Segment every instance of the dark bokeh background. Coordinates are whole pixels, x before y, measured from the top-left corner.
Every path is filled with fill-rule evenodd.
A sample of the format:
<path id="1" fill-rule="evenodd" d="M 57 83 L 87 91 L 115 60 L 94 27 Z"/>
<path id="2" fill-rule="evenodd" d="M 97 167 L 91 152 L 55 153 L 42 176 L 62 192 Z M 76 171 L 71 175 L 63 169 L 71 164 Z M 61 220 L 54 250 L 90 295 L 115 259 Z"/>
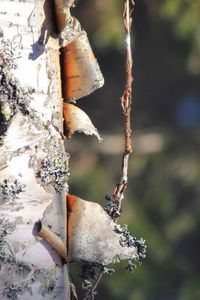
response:
<path id="1" fill-rule="evenodd" d="M 199 147 L 200 143 L 200 0 L 137 0 L 133 17 L 134 87 L 132 121 L 134 141 L 134 151 L 130 161 L 129 184 L 123 206 L 123 215 L 120 222 L 129 224 L 130 231 L 136 236 L 145 238 L 148 246 L 147 257 L 131 276 L 124 269 L 125 264 L 117 264 L 115 274 L 109 278 L 106 274 L 99 286 L 97 299 L 124 300 L 200 300 L 200 241 L 199 237 L 200 217 L 200 188 L 199 184 L 200 168 Z M 120 109 L 120 98 L 122 94 L 124 81 L 123 27 L 121 18 L 122 0 L 85 0 L 77 2 L 77 6 L 73 11 L 87 32 L 105 78 L 105 84 L 103 88 L 78 102 L 78 106 L 86 111 L 104 138 L 104 142 L 100 144 L 93 138 L 83 137 L 77 134 L 68 145 L 71 152 L 71 192 L 85 199 L 104 204 L 104 194 L 112 192 L 120 176 L 121 154 L 123 150 L 123 120 Z"/>

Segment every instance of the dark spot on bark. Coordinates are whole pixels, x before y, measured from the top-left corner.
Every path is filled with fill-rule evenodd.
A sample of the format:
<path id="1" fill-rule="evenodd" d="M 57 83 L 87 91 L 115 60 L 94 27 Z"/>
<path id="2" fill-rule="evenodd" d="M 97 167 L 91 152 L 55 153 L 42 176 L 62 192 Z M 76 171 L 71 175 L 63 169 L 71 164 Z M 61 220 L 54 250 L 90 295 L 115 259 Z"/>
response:
<path id="1" fill-rule="evenodd" d="M 18 198 L 20 193 L 24 192 L 25 190 L 25 185 L 20 182 L 21 181 L 15 180 L 12 183 L 10 180 L 4 179 L 3 183 L 0 183 L 0 201 L 3 202 L 6 200 L 10 200 L 13 201 L 13 200 Z"/>

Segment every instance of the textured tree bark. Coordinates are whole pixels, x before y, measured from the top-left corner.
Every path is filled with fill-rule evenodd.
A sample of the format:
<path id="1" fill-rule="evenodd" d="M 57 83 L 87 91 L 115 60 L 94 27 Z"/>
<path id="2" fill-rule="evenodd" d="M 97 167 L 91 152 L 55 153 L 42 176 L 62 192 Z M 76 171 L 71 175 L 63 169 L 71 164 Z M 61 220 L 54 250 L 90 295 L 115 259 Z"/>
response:
<path id="1" fill-rule="evenodd" d="M 0 106 L 1 110 L 0 117 L 2 122 L 1 126 L 0 155 L 0 299 L 38 299 L 70 299 L 69 292 L 69 283 L 67 267 L 59 254 L 46 242 L 35 234 L 34 225 L 39 219 L 66 243 L 66 194 L 68 190 L 67 180 L 68 176 L 68 156 L 65 152 L 62 137 L 63 120 L 62 115 L 62 104 L 58 39 L 53 34 L 53 29 L 52 0 L 22 0 L 17 1 L 1 0 L 0 9 Z"/>

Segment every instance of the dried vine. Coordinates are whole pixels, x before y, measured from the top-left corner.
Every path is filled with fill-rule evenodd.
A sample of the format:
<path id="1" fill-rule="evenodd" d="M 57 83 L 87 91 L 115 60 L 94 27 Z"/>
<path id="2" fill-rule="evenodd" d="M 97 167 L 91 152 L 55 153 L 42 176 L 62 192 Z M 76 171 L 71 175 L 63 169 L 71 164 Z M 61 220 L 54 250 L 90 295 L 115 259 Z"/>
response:
<path id="1" fill-rule="evenodd" d="M 121 171 L 122 173 L 120 183 L 118 183 L 112 196 L 112 200 L 114 203 L 119 213 L 121 207 L 121 202 L 124 196 L 124 191 L 126 190 L 128 182 L 128 167 L 130 154 L 132 153 L 132 138 L 131 119 L 132 97 L 132 83 L 133 79 L 132 72 L 132 59 L 131 40 L 131 36 L 132 14 L 134 5 L 135 5 L 133 0 L 124 0 L 124 7 L 123 16 L 125 32 L 125 85 L 123 94 L 121 98 L 121 106 L 124 117 L 124 129 L 125 147 L 122 159 L 122 164 Z"/>
<path id="2" fill-rule="evenodd" d="M 128 182 L 128 167 L 130 154 L 132 153 L 132 138 L 131 119 L 132 97 L 132 83 L 133 79 L 132 72 L 132 61 L 131 38 L 132 13 L 135 4 L 133 0 L 124 0 L 124 5 L 123 16 L 125 32 L 125 85 L 123 94 L 121 98 L 121 106 L 124 117 L 124 154 L 123 152 L 121 171 L 122 173 L 120 181 L 116 186 L 114 193 L 112 195 L 105 195 L 107 202 L 105 209 L 106 211 L 114 221 L 120 216 L 121 204 Z M 124 238 L 123 242 L 129 247 L 133 246 L 138 248 L 138 261 L 145 256 L 146 248 L 144 239 L 138 240 L 131 236 L 128 230 L 126 225 L 125 229 L 119 225 L 118 225 L 117 229 L 121 231 L 118 232 L 124 233 L 123 239 Z M 105 272 L 103 266 L 101 266 L 102 269 L 97 277 L 93 286 L 89 285 L 86 286 L 87 291 L 84 300 L 93 300 L 96 293 L 95 291 L 100 281 L 102 276 Z M 135 264 L 130 260 L 127 268 L 129 271 L 133 271 Z M 111 272 L 107 272 L 107 274 L 112 274 L 114 270 Z M 106 270 L 112 270 L 111 268 Z"/>

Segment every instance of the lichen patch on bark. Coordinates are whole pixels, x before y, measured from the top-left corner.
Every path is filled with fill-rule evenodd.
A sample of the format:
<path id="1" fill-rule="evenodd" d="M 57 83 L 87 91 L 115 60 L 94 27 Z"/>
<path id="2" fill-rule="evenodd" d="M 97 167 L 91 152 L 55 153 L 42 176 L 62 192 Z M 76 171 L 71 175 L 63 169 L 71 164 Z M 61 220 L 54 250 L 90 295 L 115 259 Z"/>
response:
<path id="1" fill-rule="evenodd" d="M 20 181 L 16 179 L 12 182 L 10 180 L 4 179 L 5 180 L 1 183 L 0 184 L 0 203 L 9 200 L 9 201 L 13 201 L 18 198 L 21 193 L 25 191 L 25 185 L 20 182 Z M 2 196 L 2 200 L 1 198 Z"/>
<path id="2" fill-rule="evenodd" d="M 55 140 L 51 138 L 51 141 L 44 142 L 40 147 L 36 147 L 35 152 L 30 161 L 30 166 L 33 167 L 37 181 L 48 191 L 54 191 L 58 192 L 67 191 L 68 183 L 67 185 L 68 177 L 69 173 L 68 166 L 66 159 L 66 155 L 63 151 L 63 147 Z"/>

